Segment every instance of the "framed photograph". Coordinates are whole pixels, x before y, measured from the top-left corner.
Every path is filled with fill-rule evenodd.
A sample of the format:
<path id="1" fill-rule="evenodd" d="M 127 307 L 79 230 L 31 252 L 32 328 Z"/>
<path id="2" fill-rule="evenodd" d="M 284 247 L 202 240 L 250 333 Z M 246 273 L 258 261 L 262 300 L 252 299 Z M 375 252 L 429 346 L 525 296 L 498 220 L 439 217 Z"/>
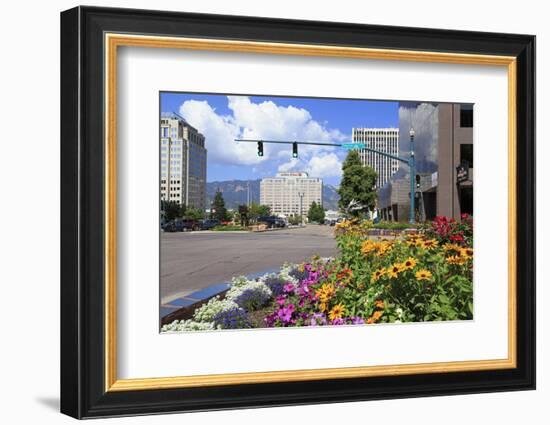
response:
<path id="1" fill-rule="evenodd" d="M 62 197 L 61 350 L 61 412 L 79 418 L 535 389 L 535 36 L 89 7 L 78 7 L 61 13 L 61 193 Z"/>

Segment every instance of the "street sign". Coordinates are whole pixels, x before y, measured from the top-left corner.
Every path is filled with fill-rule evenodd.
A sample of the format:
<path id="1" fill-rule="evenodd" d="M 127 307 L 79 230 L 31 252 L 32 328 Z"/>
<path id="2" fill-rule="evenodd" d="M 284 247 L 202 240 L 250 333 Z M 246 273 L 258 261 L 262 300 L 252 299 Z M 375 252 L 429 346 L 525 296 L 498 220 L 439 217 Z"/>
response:
<path id="1" fill-rule="evenodd" d="M 462 163 L 456 167 L 456 180 L 457 184 L 464 182 L 469 180 L 469 165 L 466 163 Z"/>
<path id="2" fill-rule="evenodd" d="M 351 150 L 356 149 L 363 149 L 365 148 L 365 144 L 363 143 L 345 143 L 341 145 L 342 147 L 342 148 Z"/>

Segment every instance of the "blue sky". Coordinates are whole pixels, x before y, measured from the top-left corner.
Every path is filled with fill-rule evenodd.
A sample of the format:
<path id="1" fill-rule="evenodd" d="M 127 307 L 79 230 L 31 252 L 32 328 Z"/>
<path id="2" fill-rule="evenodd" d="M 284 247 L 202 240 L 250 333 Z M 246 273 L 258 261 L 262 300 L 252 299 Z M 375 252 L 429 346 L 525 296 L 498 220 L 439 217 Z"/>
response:
<path id="1" fill-rule="evenodd" d="M 309 147 L 299 146 L 299 160 L 292 159 L 290 145 L 264 145 L 265 155 L 261 158 L 257 157 L 255 143 L 234 143 L 233 138 L 260 138 L 278 140 L 312 140 L 337 143 L 350 141 L 352 127 L 399 127 L 399 102 L 262 96 L 245 96 L 162 92 L 161 97 L 161 112 L 177 112 L 206 136 L 206 146 L 208 150 L 207 181 L 241 179 L 255 179 L 274 175 L 279 171 L 308 171 L 312 177 L 322 177 L 325 183 L 339 184 L 341 173 L 341 164 L 347 152 L 340 148 Z"/>

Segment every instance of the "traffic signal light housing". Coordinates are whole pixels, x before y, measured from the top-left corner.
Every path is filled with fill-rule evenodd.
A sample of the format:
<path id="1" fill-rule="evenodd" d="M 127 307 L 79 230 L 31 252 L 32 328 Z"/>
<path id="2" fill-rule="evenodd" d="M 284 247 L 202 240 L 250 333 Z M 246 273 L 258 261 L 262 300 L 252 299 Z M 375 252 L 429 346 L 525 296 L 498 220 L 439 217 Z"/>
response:
<path id="1" fill-rule="evenodd" d="M 257 144 L 257 149 L 258 147 L 257 153 L 259 157 L 263 157 L 264 156 L 263 143 L 264 142 L 259 141 Z"/>
<path id="2" fill-rule="evenodd" d="M 420 182 L 421 178 L 420 175 L 416 174 L 415 179 L 416 177 L 416 188 L 419 189 L 420 187 Z"/>
<path id="3" fill-rule="evenodd" d="M 297 142 L 293 142 L 292 147 L 292 156 L 293 158 L 297 158 L 298 156 L 298 146 Z"/>

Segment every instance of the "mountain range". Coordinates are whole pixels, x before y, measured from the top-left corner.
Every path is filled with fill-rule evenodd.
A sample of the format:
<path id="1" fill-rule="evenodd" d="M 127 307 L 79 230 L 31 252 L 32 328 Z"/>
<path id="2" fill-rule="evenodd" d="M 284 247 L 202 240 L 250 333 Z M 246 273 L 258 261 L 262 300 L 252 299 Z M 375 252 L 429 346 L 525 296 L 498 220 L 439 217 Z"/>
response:
<path id="1" fill-rule="evenodd" d="M 235 209 L 240 205 L 246 204 L 249 195 L 250 202 L 254 202 L 259 203 L 260 197 L 260 186 L 261 178 L 254 180 L 234 180 L 207 182 L 206 188 L 207 196 L 207 207 L 211 204 L 217 190 L 221 190 L 227 209 Z M 327 210 L 337 210 L 339 197 L 336 186 L 323 184 L 323 207 Z M 248 196 L 248 189 L 250 192 Z"/>

